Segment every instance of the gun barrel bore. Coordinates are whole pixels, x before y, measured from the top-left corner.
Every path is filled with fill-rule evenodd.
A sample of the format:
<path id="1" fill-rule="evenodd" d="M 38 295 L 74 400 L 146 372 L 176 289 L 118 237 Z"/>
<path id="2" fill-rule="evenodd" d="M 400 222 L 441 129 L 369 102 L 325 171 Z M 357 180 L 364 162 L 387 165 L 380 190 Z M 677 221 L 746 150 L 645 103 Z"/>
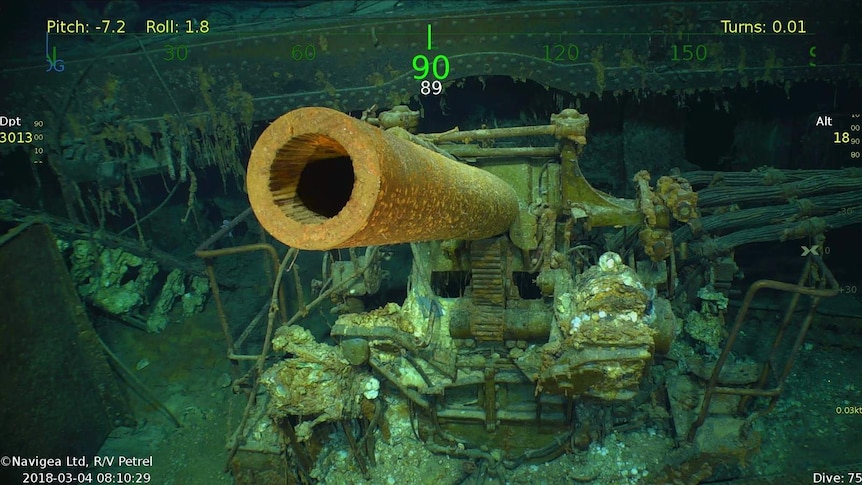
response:
<path id="1" fill-rule="evenodd" d="M 504 233 L 517 215 L 519 199 L 510 185 L 486 171 L 457 162 L 342 113 L 328 108 L 308 107 L 288 112 L 273 122 L 262 134 L 253 148 L 248 168 L 247 187 L 252 209 L 263 227 L 278 240 L 291 247 L 316 250 L 444 239 L 480 239 Z"/>

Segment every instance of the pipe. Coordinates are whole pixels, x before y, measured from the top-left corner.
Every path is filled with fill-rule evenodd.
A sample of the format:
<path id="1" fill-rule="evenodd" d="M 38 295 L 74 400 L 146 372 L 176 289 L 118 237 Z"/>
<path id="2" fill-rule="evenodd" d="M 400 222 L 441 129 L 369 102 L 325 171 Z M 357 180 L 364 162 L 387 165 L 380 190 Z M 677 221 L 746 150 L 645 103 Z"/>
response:
<path id="1" fill-rule="evenodd" d="M 445 239 L 479 239 L 494 236 L 506 231 L 516 216 L 519 203 L 515 191 L 504 181 L 485 171 L 459 163 L 337 111 L 326 108 L 308 107 L 289 112 L 274 121 L 262 134 L 253 148 L 248 168 L 247 188 L 252 209 L 263 227 L 278 240 L 291 247 L 317 250 Z"/>

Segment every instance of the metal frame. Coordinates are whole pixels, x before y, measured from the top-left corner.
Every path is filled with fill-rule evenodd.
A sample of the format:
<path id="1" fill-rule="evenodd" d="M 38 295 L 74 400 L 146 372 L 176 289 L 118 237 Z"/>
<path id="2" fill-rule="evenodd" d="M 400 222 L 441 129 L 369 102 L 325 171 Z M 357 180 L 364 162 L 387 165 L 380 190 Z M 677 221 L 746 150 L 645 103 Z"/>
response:
<path id="1" fill-rule="evenodd" d="M 697 431 L 706 419 L 713 394 L 726 394 L 742 396 L 737 412 L 741 414 L 745 411 L 747 404 L 752 397 L 771 397 L 770 406 L 751 415 L 746 421 L 748 423 L 772 411 L 784 388 L 784 384 L 813 319 L 821 298 L 839 295 L 840 286 L 820 257 L 810 253 L 807 259 L 798 283 L 793 284 L 771 280 L 758 280 L 750 286 L 726 343 L 714 368 L 705 392 L 698 417 L 691 426 L 686 439 L 690 442 L 694 440 Z M 734 388 L 717 386 L 719 375 L 732 349 L 741 328 L 745 320 L 753 298 L 760 289 L 774 289 L 786 292 L 794 293 L 772 345 L 769 355 L 764 365 L 757 383 L 754 388 Z M 812 303 L 797 334 L 790 353 L 781 370 L 780 376 L 770 371 L 779 368 L 774 362 L 785 331 L 789 327 L 800 296 L 804 294 L 812 296 Z M 828 289 L 803 286 L 809 278 L 816 283 L 822 283 L 824 277 L 829 286 Z M 771 373 L 776 380 L 776 386 L 766 390 L 766 382 Z M 814 271 L 815 266 L 819 274 Z"/>
<path id="2" fill-rule="evenodd" d="M 217 257 L 240 254 L 255 251 L 262 251 L 269 255 L 272 261 L 273 269 L 272 275 L 278 274 L 279 258 L 275 249 L 271 244 L 259 243 L 220 249 L 208 249 L 250 215 L 252 211 L 248 208 L 197 247 L 194 254 L 205 261 L 206 271 L 222 328 L 226 339 L 228 358 L 233 361 L 244 360 L 257 360 L 260 355 L 241 355 L 236 353 L 237 346 L 241 345 L 264 315 L 269 307 L 269 301 L 265 304 L 264 308 L 249 324 L 238 339 L 234 341 L 220 295 L 218 282 L 214 270 L 213 259 Z M 279 310 L 283 322 L 287 321 L 286 305 L 283 286 L 278 290 Z M 270 281 L 269 286 L 275 283 Z"/>

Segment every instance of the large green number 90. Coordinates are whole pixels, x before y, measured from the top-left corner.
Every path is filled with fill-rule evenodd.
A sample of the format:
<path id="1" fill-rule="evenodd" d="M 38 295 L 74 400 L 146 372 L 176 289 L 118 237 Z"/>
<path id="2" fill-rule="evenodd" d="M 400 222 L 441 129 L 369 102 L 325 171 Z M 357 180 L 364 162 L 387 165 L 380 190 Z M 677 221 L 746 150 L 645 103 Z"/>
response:
<path id="1" fill-rule="evenodd" d="M 415 55 L 412 62 L 413 69 L 419 73 L 413 76 L 415 80 L 421 80 L 426 78 L 431 70 L 436 80 L 445 80 L 449 72 L 449 62 L 447 57 L 443 55 L 439 55 L 434 58 L 432 63 L 425 55 Z M 442 75 L 438 69 L 438 61 L 442 61 L 443 70 Z"/>

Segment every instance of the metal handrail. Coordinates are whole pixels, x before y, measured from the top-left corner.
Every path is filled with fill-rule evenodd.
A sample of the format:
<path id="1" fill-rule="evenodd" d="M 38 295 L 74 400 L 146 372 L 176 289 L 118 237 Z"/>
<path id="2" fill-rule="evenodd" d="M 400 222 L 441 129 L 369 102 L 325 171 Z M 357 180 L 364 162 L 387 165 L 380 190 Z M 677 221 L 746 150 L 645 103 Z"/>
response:
<path id="1" fill-rule="evenodd" d="M 272 245 L 265 243 L 259 243 L 220 249 L 211 249 L 209 248 L 228 233 L 253 212 L 248 208 L 197 247 L 194 254 L 204 260 L 211 290 L 216 304 L 216 308 L 227 344 L 227 355 L 230 360 L 256 360 L 258 355 L 236 355 L 236 344 L 230 332 L 230 327 L 220 294 L 218 282 L 214 270 L 213 259 L 218 257 L 256 251 L 262 251 L 269 255 L 273 266 L 273 276 L 278 271 L 279 261 L 277 252 Z M 283 323 L 288 320 L 283 286 L 278 290 L 279 310 Z M 242 335 L 247 335 L 251 329 L 247 328 Z M 255 325 L 258 321 L 252 321 L 248 327 Z"/>
<path id="2" fill-rule="evenodd" d="M 697 430 L 704 422 L 708 413 L 711 400 L 714 394 L 743 395 L 738 408 L 739 413 L 744 412 L 747 403 L 751 397 L 772 397 L 768 407 L 752 416 L 749 421 L 771 412 L 783 390 L 784 383 L 790 371 L 819 304 L 821 298 L 836 296 L 840 291 L 840 286 L 819 256 L 811 253 L 807 259 L 798 283 L 792 284 L 771 280 L 758 280 L 750 286 L 722 352 L 713 370 L 705 392 L 698 417 L 690 427 L 687 437 L 688 442 L 693 441 Z M 772 346 L 755 388 L 733 388 L 717 386 L 720 373 L 732 349 L 756 292 L 767 288 L 794 293 Z M 776 354 L 784 333 L 790 323 L 801 294 L 812 296 L 813 300 L 810 308 L 795 339 L 793 346 L 781 373 L 777 378 L 777 385 L 770 389 L 764 389 Z M 803 286 L 807 278 L 811 277 L 814 263 L 828 282 L 830 289 L 820 289 Z"/>

